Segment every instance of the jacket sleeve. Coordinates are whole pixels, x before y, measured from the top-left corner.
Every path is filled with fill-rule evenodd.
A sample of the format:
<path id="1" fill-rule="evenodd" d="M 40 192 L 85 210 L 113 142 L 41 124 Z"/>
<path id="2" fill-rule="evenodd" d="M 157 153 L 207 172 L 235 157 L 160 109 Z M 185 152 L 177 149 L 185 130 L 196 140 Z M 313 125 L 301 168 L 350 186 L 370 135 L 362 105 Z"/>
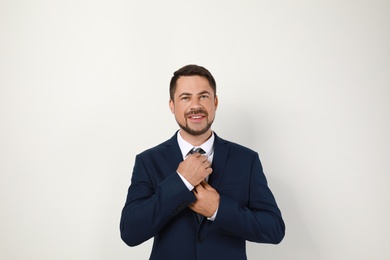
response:
<path id="1" fill-rule="evenodd" d="M 155 169 L 146 163 L 139 154 L 137 155 L 134 166 L 133 173 L 125 205 L 122 211 L 120 226 L 121 238 L 128 246 L 136 246 L 156 235 L 161 228 L 174 216 L 183 210 L 191 203 L 195 201 L 195 197 L 187 188 L 176 172 L 163 176 L 169 176 L 164 179 L 159 180 L 156 173 L 157 169 Z"/>
<path id="2" fill-rule="evenodd" d="M 263 172 L 259 157 L 256 153 L 253 159 L 250 173 L 248 194 L 249 202 L 244 206 L 228 196 L 221 195 L 218 213 L 214 222 L 214 227 L 219 232 L 229 235 L 237 236 L 253 242 L 279 244 L 283 238 L 285 233 L 285 225 L 280 211 L 277 205 L 273 195 L 267 184 L 266 178 Z"/>

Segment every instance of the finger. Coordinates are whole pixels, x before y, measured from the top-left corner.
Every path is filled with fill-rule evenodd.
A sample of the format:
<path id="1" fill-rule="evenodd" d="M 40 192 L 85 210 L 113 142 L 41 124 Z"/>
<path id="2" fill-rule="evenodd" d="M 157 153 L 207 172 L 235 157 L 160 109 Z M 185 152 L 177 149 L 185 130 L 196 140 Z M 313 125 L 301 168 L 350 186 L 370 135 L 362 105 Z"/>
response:
<path id="1" fill-rule="evenodd" d="M 206 160 L 202 161 L 202 162 L 205 166 L 209 167 L 211 164 L 206 157 Z"/>
<path id="2" fill-rule="evenodd" d="M 200 186 L 202 186 L 202 188 L 206 188 L 208 184 L 204 179 L 199 185 Z"/>
<path id="3" fill-rule="evenodd" d="M 204 188 L 201 182 L 197 187 L 197 189 L 200 193 L 203 189 L 204 191 Z"/>
<path id="4" fill-rule="evenodd" d="M 210 169 L 211 171 L 210 172 L 211 174 L 212 170 L 211 165 L 209 165 L 205 167 L 206 170 Z"/>
<path id="5" fill-rule="evenodd" d="M 185 159 L 190 158 L 188 157 L 200 158 L 201 156 L 201 154 L 199 153 L 195 153 L 187 155 Z"/>
<path id="6" fill-rule="evenodd" d="M 199 156 L 196 157 L 202 159 L 203 162 L 208 160 L 208 156 L 204 155 L 205 154 L 195 153 Z"/>
<path id="7" fill-rule="evenodd" d="M 188 206 L 189 208 L 190 209 L 195 212 L 197 212 L 197 207 L 196 207 L 192 204 Z"/>
<path id="8" fill-rule="evenodd" d="M 201 154 L 197 152 L 198 153 L 194 153 L 194 155 L 198 158 L 205 156 Z"/>
<path id="9" fill-rule="evenodd" d="M 209 185 L 204 179 L 203 181 L 201 181 L 200 185 L 204 188 Z"/>
<path id="10" fill-rule="evenodd" d="M 207 183 L 208 182 L 203 181 L 202 186 L 204 189 L 209 190 L 214 189 L 212 186 Z"/>

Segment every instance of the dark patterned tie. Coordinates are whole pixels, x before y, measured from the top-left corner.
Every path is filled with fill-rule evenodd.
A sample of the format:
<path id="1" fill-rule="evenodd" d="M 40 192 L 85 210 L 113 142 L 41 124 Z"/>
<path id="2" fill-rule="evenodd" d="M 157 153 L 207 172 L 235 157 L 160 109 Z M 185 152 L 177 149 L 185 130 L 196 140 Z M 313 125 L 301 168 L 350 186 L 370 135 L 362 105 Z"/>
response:
<path id="1" fill-rule="evenodd" d="M 189 151 L 188 154 L 188 155 L 191 154 L 196 153 L 205 154 L 206 152 L 201 148 L 200 147 L 196 148 L 195 147 Z M 202 220 L 202 218 L 203 216 L 197 213 L 196 216 L 197 214 L 197 218 L 200 223 Z"/>
<path id="2" fill-rule="evenodd" d="M 200 147 L 196 148 L 195 147 L 189 151 L 188 154 L 198 153 L 203 154 L 205 154 L 205 151 L 201 148 Z"/>

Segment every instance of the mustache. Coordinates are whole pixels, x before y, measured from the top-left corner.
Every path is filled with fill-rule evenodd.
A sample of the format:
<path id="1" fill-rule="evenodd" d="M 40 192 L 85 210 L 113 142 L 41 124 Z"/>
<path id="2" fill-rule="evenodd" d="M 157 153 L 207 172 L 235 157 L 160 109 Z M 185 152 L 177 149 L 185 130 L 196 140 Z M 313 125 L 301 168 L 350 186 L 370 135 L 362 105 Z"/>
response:
<path id="1" fill-rule="evenodd" d="M 208 115 L 207 111 L 204 110 L 200 108 L 198 109 L 192 109 L 184 115 L 187 116 L 195 115 L 199 114 L 203 114 L 207 116 L 208 116 Z"/>

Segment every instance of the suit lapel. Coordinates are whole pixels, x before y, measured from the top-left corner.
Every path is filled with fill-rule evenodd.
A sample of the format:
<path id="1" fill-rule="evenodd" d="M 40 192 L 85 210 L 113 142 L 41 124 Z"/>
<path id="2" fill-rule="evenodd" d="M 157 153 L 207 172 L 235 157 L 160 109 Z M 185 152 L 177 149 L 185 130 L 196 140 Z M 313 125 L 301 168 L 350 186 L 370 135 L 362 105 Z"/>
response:
<path id="1" fill-rule="evenodd" d="M 176 171 L 178 166 L 183 160 L 182 154 L 178 145 L 177 140 L 177 131 L 176 133 L 171 139 L 167 140 L 166 144 L 166 148 L 164 152 L 164 154 L 166 158 L 169 163 L 170 168 L 171 166 L 171 171 Z"/>
<path id="2" fill-rule="evenodd" d="M 214 155 L 212 165 L 213 172 L 210 176 L 209 180 L 209 184 L 215 188 L 217 188 L 224 172 L 229 152 L 230 146 L 222 139 L 217 136 L 214 131 L 215 136 L 214 145 Z M 164 154 L 172 170 L 176 172 L 177 166 L 178 168 L 179 163 L 183 161 L 182 153 L 181 152 L 177 141 L 177 137 L 178 131 L 176 134 L 166 141 L 166 148 Z"/>
<path id="3" fill-rule="evenodd" d="M 224 140 L 220 138 L 214 133 L 215 135 L 214 148 L 214 155 L 213 159 L 212 166 L 213 171 L 209 178 L 209 183 L 213 188 L 217 189 L 218 186 L 221 179 L 223 175 L 227 160 L 229 152 L 229 146 Z"/>
<path id="4" fill-rule="evenodd" d="M 213 171 L 209 178 L 209 183 L 213 188 L 217 190 L 224 173 L 230 149 L 229 144 L 219 137 L 215 133 L 214 150 L 214 155 L 213 159 L 212 166 Z M 205 238 L 213 227 L 213 222 L 205 220 L 207 219 L 203 217 L 199 225 L 199 231 L 201 238 Z"/>
<path id="5" fill-rule="evenodd" d="M 213 171 L 209 178 L 209 184 L 216 189 L 223 175 L 229 152 L 229 146 L 224 140 L 220 138 L 215 133 L 214 148 L 214 155 L 213 159 L 212 166 Z M 164 152 L 164 155 L 169 163 L 170 168 L 171 166 L 171 171 L 176 171 L 178 166 L 183 160 L 182 154 L 179 147 L 177 140 L 177 136 L 178 132 L 170 139 L 166 141 L 166 148 Z M 205 218 L 202 217 L 200 222 L 195 212 L 193 212 L 194 220 L 198 223 L 200 228 L 202 223 L 205 223 Z M 205 229 L 208 230 L 208 228 Z"/>

